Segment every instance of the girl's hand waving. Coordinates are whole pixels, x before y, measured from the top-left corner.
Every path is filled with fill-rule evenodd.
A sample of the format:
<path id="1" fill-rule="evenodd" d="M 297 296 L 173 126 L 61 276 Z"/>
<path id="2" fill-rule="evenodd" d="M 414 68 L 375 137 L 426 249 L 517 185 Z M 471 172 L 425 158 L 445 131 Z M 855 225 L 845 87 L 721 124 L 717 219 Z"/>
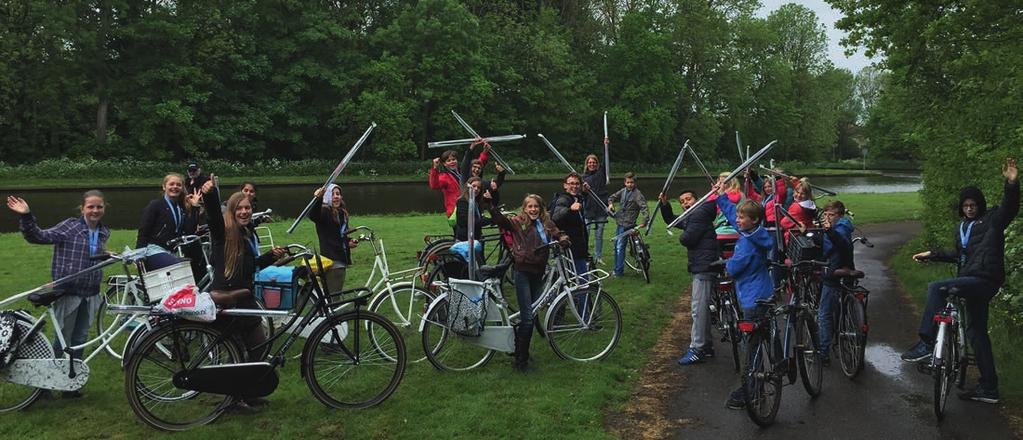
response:
<path id="1" fill-rule="evenodd" d="M 7 201 L 7 207 L 16 213 L 21 214 L 28 214 L 30 210 L 28 203 L 23 199 L 18 197 L 12 196 L 8 196 Z"/>

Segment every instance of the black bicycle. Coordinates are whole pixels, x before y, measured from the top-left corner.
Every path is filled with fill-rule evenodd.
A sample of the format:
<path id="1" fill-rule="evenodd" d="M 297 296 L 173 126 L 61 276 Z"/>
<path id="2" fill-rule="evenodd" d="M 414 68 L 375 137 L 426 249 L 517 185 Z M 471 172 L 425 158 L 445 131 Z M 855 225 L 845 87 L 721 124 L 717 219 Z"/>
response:
<path id="1" fill-rule="evenodd" d="M 731 347 L 734 371 L 738 374 L 741 370 L 741 360 L 739 354 L 739 346 L 741 342 L 741 336 L 737 325 L 740 318 L 740 312 L 733 279 L 726 274 L 724 270 L 726 260 L 720 259 L 709 265 L 718 271 L 716 276 L 709 306 L 711 313 L 711 323 L 721 334 L 720 342 L 728 342 Z"/>
<path id="2" fill-rule="evenodd" d="M 625 260 L 626 264 L 632 269 L 642 274 L 646 282 L 650 284 L 650 263 L 651 259 L 648 245 L 644 242 L 638 226 L 622 233 L 627 240 L 628 256 Z"/>
<path id="3" fill-rule="evenodd" d="M 406 346 L 400 332 L 386 317 L 364 310 L 373 292 L 362 288 L 327 294 L 324 271 L 317 277 L 308 270 L 311 262 L 321 268 L 319 258 L 300 245 L 290 245 L 287 249 L 300 251 L 278 264 L 283 265 L 302 257 L 306 264 L 295 268 L 295 276 L 302 280 L 295 312 L 253 309 L 227 309 L 220 312 L 218 320 L 229 317 L 227 325 L 209 324 L 187 321 L 168 315 L 156 315 L 159 323 L 132 349 L 125 367 L 125 390 L 130 405 L 137 416 L 148 425 L 167 431 L 181 431 L 212 422 L 237 399 L 267 396 L 277 388 L 279 381 L 276 369 L 286 362 L 288 349 L 301 337 L 306 337 L 301 356 L 301 373 L 312 393 L 321 403 L 334 408 L 364 408 L 381 403 L 393 393 L 403 377 L 406 366 Z M 233 328 L 242 325 L 240 317 L 281 317 L 290 319 L 264 343 L 249 348 L 248 353 L 267 353 L 249 359 Z M 148 306 L 110 306 L 113 313 L 151 313 Z M 279 339 L 280 344 L 276 351 L 269 353 Z"/>

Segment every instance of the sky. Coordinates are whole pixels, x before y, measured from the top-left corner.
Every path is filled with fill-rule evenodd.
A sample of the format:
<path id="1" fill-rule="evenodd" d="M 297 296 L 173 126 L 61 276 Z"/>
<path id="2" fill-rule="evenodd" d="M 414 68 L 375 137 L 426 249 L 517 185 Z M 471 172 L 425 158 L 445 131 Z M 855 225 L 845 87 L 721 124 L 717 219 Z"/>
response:
<path id="1" fill-rule="evenodd" d="M 835 28 L 834 24 L 842 17 L 841 12 L 833 9 L 824 0 L 761 0 L 762 8 L 757 12 L 757 16 L 765 17 L 782 5 L 790 3 L 796 3 L 811 9 L 817 14 L 818 20 L 824 24 L 827 32 L 829 57 L 837 67 L 849 69 L 854 74 L 872 62 L 865 56 L 862 49 L 857 50 L 850 58 L 844 55 L 845 48 L 840 44 L 841 39 L 845 36 L 845 32 Z"/>

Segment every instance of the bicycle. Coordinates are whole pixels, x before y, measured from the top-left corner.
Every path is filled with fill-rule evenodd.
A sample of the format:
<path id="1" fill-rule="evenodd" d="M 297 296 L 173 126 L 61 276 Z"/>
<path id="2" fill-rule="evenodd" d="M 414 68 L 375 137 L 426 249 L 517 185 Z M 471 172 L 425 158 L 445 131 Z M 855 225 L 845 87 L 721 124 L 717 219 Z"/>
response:
<path id="1" fill-rule="evenodd" d="M 740 312 L 733 279 L 728 276 L 724 270 L 726 260 L 720 258 L 709 266 L 717 270 L 716 277 L 709 305 L 709 309 L 711 313 L 711 323 L 721 334 L 720 342 L 728 342 L 731 348 L 735 373 L 739 373 L 741 369 L 741 362 L 739 354 L 739 347 L 741 339 L 737 324 L 740 318 Z"/>
<path id="2" fill-rule="evenodd" d="M 948 395 L 953 382 L 961 390 L 965 383 L 967 371 L 972 359 L 967 341 L 965 332 L 969 325 L 969 316 L 966 312 L 965 299 L 958 295 L 959 289 L 954 286 L 950 288 L 941 288 L 948 293 L 946 304 L 933 318 L 938 325 L 934 347 L 930 362 L 918 364 L 918 369 L 922 372 L 931 374 L 934 379 L 934 396 L 933 407 L 935 415 L 939 421 L 943 420 Z"/>
<path id="3" fill-rule="evenodd" d="M 864 368 L 865 351 L 869 327 L 867 315 L 867 308 L 870 291 L 858 284 L 865 275 L 862 271 L 841 268 L 833 271 L 833 276 L 839 277 L 838 302 L 838 308 L 836 312 L 833 340 L 838 347 L 839 359 L 844 374 L 851 379 L 855 378 Z M 861 243 L 868 247 L 874 247 L 865 236 L 853 237 L 852 243 Z"/>
<path id="4" fill-rule="evenodd" d="M 647 284 L 650 283 L 650 259 L 649 246 L 644 241 L 639 226 L 634 226 L 615 237 L 612 241 L 615 242 L 620 239 L 627 237 L 627 257 L 625 260 L 626 265 L 632 269 L 642 274 Z"/>
<path id="5" fill-rule="evenodd" d="M 420 326 L 423 348 L 430 363 L 439 370 L 464 371 L 485 365 L 497 351 L 514 353 L 514 328 L 512 324 L 522 311 L 512 313 L 501 288 L 501 280 L 512 264 L 510 260 L 497 265 L 480 267 L 477 272 L 485 281 L 453 279 L 438 283 L 440 294 L 429 306 Z M 606 358 L 614 349 L 621 335 L 622 321 L 620 308 L 611 296 L 601 288 L 600 281 L 610 276 L 606 271 L 595 269 L 582 274 L 575 274 L 570 252 L 554 242 L 536 250 L 550 249 L 552 261 L 545 275 L 542 293 L 530 306 L 520 308 L 539 317 L 540 309 L 547 308 L 547 313 L 541 324 L 549 344 L 560 359 L 581 361 L 594 361 Z M 459 310 L 453 310 L 448 304 L 472 293 L 479 297 L 476 301 L 485 312 L 479 324 L 477 337 L 457 333 L 451 328 Z"/>
<path id="6" fill-rule="evenodd" d="M 386 318 L 364 309 L 372 293 L 367 288 L 356 288 L 333 294 L 326 294 L 320 284 L 326 279 L 322 270 L 315 276 L 309 268 L 313 259 L 322 268 L 318 257 L 303 246 L 292 244 L 286 249 L 299 251 L 278 263 L 283 265 L 302 257 L 306 265 L 296 267 L 296 274 L 303 282 L 296 312 L 255 309 L 226 309 L 219 312 L 219 316 L 240 317 L 288 317 L 288 322 L 263 343 L 249 348 L 249 352 L 268 351 L 282 338 L 276 351 L 261 358 L 249 359 L 231 331 L 237 320 L 232 320 L 223 331 L 215 325 L 191 322 L 154 312 L 146 306 L 110 306 L 113 313 L 146 314 L 155 316 L 160 321 L 134 348 L 125 368 L 125 392 L 132 410 L 144 423 L 161 430 L 182 431 L 214 421 L 238 398 L 262 397 L 271 394 L 279 383 L 277 368 L 284 364 L 289 350 L 316 318 L 324 318 L 310 333 L 303 347 L 300 364 L 302 376 L 314 397 L 326 406 L 334 408 L 366 408 L 383 402 L 394 392 L 402 379 L 406 368 L 406 348 L 399 330 Z M 351 303 L 351 310 L 342 310 Z"/>
<path id="7" fill-rule="evenodd" d="M 23 299 L 27 300 L 36 307 L 45 307 L 45 311 L 36 317 L 23 310 L 15 310 L 16 341 L 12 349 L 15 354 L 11 362 L 0 370 L 0 413 L 10 412 L 26 408 L 38 399 L 44 390 L 65 391 L 77 391 L 87 383 L 90 376 L 89 363 L 134 321 L 124 320 L 107 326 L 94 338 L 79 345 L 69 347 L 63 336 L 61 325 L 52 308 L 52 304 L 64 296 L 65 292 L 54 288 L 63 283 L 117 263 L 122 263 L 126 272 L 151 253 L 150 249 L 142 248 L 118 254 L 104 255 L 105 260 L 83 270 L 0 301 L 0 307 L 7 307 Z M 57 354 L 43 330 L 47 317 L 52 321 L 57 339 L 64 350 Z M 97 347 L 83 359 L 77 358 L 76 351 L 82 351 L 91 346 Z M 139 294 L 144 296 L 146 292 L 144 286 L 140 286 Z"/>
<path id="8" fill-rule="evenodd" d="M 805 304 L 806 292 L 794 281 L 793 270 L 823 266 L 820 262 L 810 260 L 793 263 L 770 263 L 787 273 L 775 295 L 788 294 L 787 302 L 779 305 L 774 298 L 758 300 L 757 307 L 763 316 L 753 319 L 746 317 L 737 324 L 747 341 L 747 368 L 742 378 L 747 414 L 757 425 L 766 427 L 774 423 L 780 403 L 784 377 L 790 385 L 795 383 L 797 370 L 805 390 L 811 398 L 817 397 L 821 391 L 823 374 L 817 333 L 816 314 Z M 784 323 L 779 325 L 778 319 L 783 319 Z"/>

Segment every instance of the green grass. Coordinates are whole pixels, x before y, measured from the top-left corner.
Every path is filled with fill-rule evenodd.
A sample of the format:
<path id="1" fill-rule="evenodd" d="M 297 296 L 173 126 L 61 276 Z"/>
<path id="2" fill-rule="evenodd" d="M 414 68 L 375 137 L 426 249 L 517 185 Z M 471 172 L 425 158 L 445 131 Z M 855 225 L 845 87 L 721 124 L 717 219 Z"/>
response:
<path id="1" fill-rule="evenodd" d="M 918 193 L 914 192 L 902 192 L 900 193 L 866 193 L 842 194 L 837 197 L 825 197 L 817 200 L 817 205 L 820 210 L 832 199 L 839 199 L 854 215 L 854 224 L 878 223 L 905 220 L 916 220 L 920 218 L 923 206 Z"/>
<path id="2" fill-rule="evenodd" d="M 989 334 L 991 339 L 999 381 L 1000 392 L 1008 410 L 1018 416 L 1023 416 L 1023 379 L 1023 355 L 1020 351 L 1021 346 L 1020 341 L 1023 336 L 1023 329 L 1010 326 L 1006 311 L 999 308 L 996 301 L 991 303 L 989 319 Z M 926 302 L 927 284 L 932 281 L 949 278 L 955 275 L 954 266 L 942 263 L 922 264 L 912 261 L 911 255 L 926 249 L 920 236 L 906 244 L 897 251 L 892 258 L 890 265 L 902 287 L 920 311 Z"/>
<path id="3" fill-rule="evenodd" d="M 623 309 L 624 329 L 620 343 L 609 359 L 587 364 L 558 360 L 544 340 L 534 337 L 531 351 L 539 371 L 525 375 L 512 372 L 510 357 L 498 353 L 489 364 L 470 373 L 439 373 L 426 362 L 410 364 L 403 382 L 393 396 L 378 407 L 362 410 L 329 410 L 314 400 L 299 374 L 297 360 L 289 361 L 281 371 L 281 383 L 268 408 L 253 416 L 226 415 L 213 424 L 176 436 L 180 438 L 318 438 L 323 437 L 344 438 L 611 438 L 604 430 L 603 414 L 623 407 L 662 328 L 668 323 L 676 299 L 691 283 L 685 269 L 685 253 L 674 236 L 667 236 L 659 219 L 648 240 L 652 254 L 652 284 L 645 284 L 637 273 L 603 283 Z M 163 436 L 136 420 L 127 403 L 123 388 L 124 376 L 118 362 L 103 354 L 90 363 L 91 376 L 82 399 L 39 402 L 25 411 L 1 416 L 0 431 L 4 438 L 54 438 Z M 392 270 L 411 267 L 426 233 L 442 234 L 450 230 L 439 214 L 396 216 L 366 216 L 352 219 L 354 225 L 370 225 L 385 242 Z M 27 244 L 17 233 L 0 234 L 0 245 L 11 257 L 0 270 L 0 298 L 48 282 L 52 247 Z M 905 219 L 915 216 L 916 209 L 904 209 L 919 203 L 915 193 L 842 196 L 851 209 L 858 210 L 856 223 Z M 277 245 L 290 242 L 316 244 L 311 223 L 305 221 L 292 237 L 283 232 L 291 223 L 284 220 L 271 225 Z M 367 278 L 372 258 L 370 247 L 365 245 L 354 250 L 355 265 L 349 269 L 347 287 L 359 286 Z M 118 250 L 135 241 L 135 231 L 115 230 L 107 247 Z M 610 242 L 605 240 L 604 261 L 613 261 Z M 421 349 L 416 343 L 409 347 L 411 355 L 418 357 Z M 608 225 L 606 236 L 613 236 L 613 225 Z M 292 354 L 298 354 L 301 347 L 293 347 Z M 21 307 L 40 313 L 24 303 Z"/>

